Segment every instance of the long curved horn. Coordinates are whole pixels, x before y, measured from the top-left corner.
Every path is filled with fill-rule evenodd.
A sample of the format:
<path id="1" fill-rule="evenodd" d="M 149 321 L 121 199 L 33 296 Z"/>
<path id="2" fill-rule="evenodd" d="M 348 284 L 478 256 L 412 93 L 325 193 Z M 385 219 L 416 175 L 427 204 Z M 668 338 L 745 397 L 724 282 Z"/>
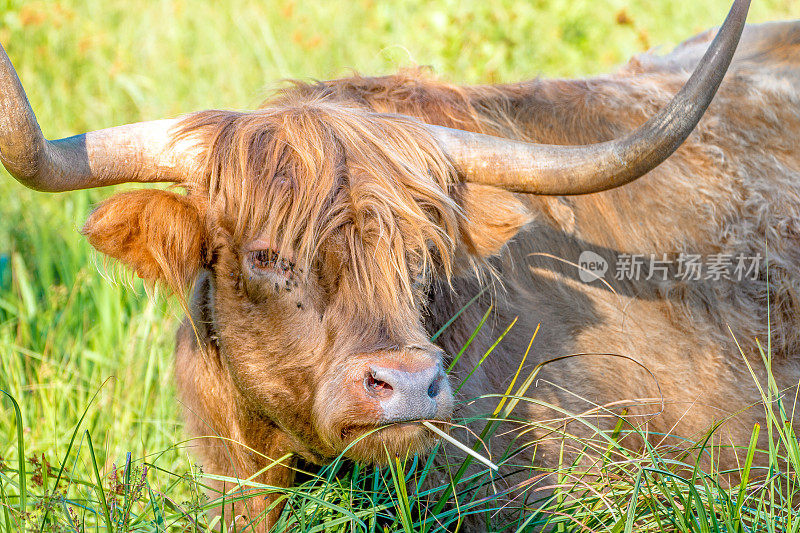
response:
<path id="1" fill-rule="evenodd" d="M 179 120 L 175 119 L 144 122 L 100 130 L 55 141 L 45 139 L 14 68 L 2 46 L 0 46 L 0 160 L 10 174 L 27 187 L 42 191 L 57 192 L 111 185 L 127 182 L 179 181 L 186 176 L 187 155 L 172 147 L 170 131 Z"/>
<path id="2" fill-rule="evenodd" d="M 545 195 L 572 195 L 593 193 L 621 186 L 641 177 L 669 157 L 686 139 L 697 124 L 712 100 L 732 59 L 742 32 L 749 7 L 749 0 L 735 0 L 728 16 L 691 77 L 668 105 L 644 124 L 625 137 L 602 143 L 578 146 L 568 146 L 528 143 L 438 126 L 426 125 L 465 181 L 497 186 L 517 192 Z"/>

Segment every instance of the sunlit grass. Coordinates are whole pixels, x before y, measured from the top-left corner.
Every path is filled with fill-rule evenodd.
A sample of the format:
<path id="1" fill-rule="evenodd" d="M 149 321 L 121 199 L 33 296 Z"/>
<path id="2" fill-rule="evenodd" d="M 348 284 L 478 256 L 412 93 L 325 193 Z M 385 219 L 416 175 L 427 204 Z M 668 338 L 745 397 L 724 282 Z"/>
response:
<path id="1" fill-rule="evenodd" d="M 646 444 L 638 453 L 622 445 L 631 435 L 646 441 L 643 431 L 626 424 L 621 417 L 615 428 L 607 432 L 593 425 L 598 413 L 609 412 L 599 405 L 597 411 L 577 416 L 569 413 L 548 423 L 522 422 L 514 414 L 519 404 L 540 402 L 525 395 L 542 366 L 558 361 L 540 364 L 524 377 L 518 372 L 505 394 L 496 394 L 497 408 L 487 416 L 471 421 L 472 427 L 484 427 L 474 445 L 479 451 L 503 422 L 514 421 L 518 439 L 494 458 L 502 474 L 517 473 L 514 484 L 503 484 L 494 469 L 481 465 L 468 469 L 472 458 L 447 460 L 464 456 L 445 452 L 440 442 L 429 457 L 392 457 L 388 468 L 363 467 L 340 459 L 318 471 L 299 471 L 304 481 L 292 488 L 269 487 L 254 481 L 204 474 L 194 464 L 175 472 L 158 466 L 160 453 L 133 460 L 130 453 L 103 473 L 90 432 L 77 423 L 60 463 L 23 453 L 0 465 L 0 530 L 14 531 L 23 520 L 33 530 L 88 531 L 100 527 L 107 531 L 179 531 L 188 526 L 197 531 L 235 530 L 226 514 L 209 519 L 209 510 L 246 498 L 276 493 L 286 508 L 277 525 L 279 531 L 420 531 L 453 530 L 470 515 L 479 514 L 494 530 L 513 531 L 546 528 L 562 531 L 681 531 L 702 532 L 795 531 L 799 526 L 797 513 L 799 450 L 786 395 L 771 376 L 769 353 L 762 350 L 762 364 L 767 370 L 767 381 L 761 387 L 763 405 L 753 407 L 766 410 L 766 427 L 754 426 L 749 446 L 740 451 L 743 458 L 732 487 L 727 484 L 730 472 L 700 467 L 700 456 L 719 453 L 709 445 L 719 427 L 710 428 L 705 438 L 679 446 Z M 518 453 L 524 449 L 535 451 L 537 443 L 526 438 L 533 428 L 549 430 L 571 457 L 548 469 L 532 466 Z M 8 396 L 16 418 L 17 450 L 27 450 L 18 403 Z M 578 436 L 564 430 L 566 421 L 592 428 L 593 437 Z M 210 492 L 204 484 L 212 480 L 227 482 L 225 494 Z M 767 450 L 757 448 L 758 435 L 765 430 L 769 434 Z"/>
<path id="2" fill-rule="evenodd" d="M 0 1 L 0 40 L 17 68 L 46 135 L 56 137 L 96 128 L 215 107 L 253 108 L 282 77 L 327 78 L 349 74 L 351 68 L 367 74 L 385 74 L 413 64 L 429 65 L 443 78 L 462 83 L 506 82 L 539 76 L 575 76 L 605 72 L 650 45 L 671 44 L 722 21 L 728 1 L 691 2 L 630 0 L 498 2 L 468 1 L 351 2 L 346 10 L 337 2 L 250 1 L 231 3 L 203 1 L 5 1 Z M 93 204 L 111 192 L 107 190 L 51 195 L 28 191 L 0 171 L 0 391 L 0 450 L 0 531 L 18 531 L 22 520 L 33 530 L 106 530 L 177 531 L 188 526 L 210 531 L 205 511 L 220 503 L 203 495 L 201 474 L 183 430 L 172 379 L 173 336 L 181 314 L 179 307 L 157 295 L 148 299 L 142 286 L 97 257 L 77 232 Z M 747 468 L 742 487 L 721 488 L 716 472 L 698 472 L 692 463 L 679 464 L 656 448 L 634 457 L 619 444 L 630 429 L 623 427 L 579 445 L 603 450 L 600 474 L 567 464 L 552 472 L 531 471 L 530 496 L 509 531 L 545 523 L 564 530 L 648 531 L 675 528 L 688 531 L 785 531 L 800 527 L 791 512 L 798 456 L 795 437 L 782 420 L 792 414 L 779 410 L 768 415 L 771 449 L 745 451 L 770 468 Z M 489 492 L 463 490 L 491 481 L 491 472 L 452 466 L 455 486 L 431 483 L 434 467 L 410 456 L 381 471 L 340 461 L 320 472 L 307 473 L 302 484 L 285 493 L 289 503 L 280 523 L 298 529 L 381 530 L 454 528 L 464 513 L 493 513 Z M 800 16 L 800 4 L 791 0 L 754 1 L 751 21 Z M 513 449 L 493 459 L 502 469 L 532 467 L 513 464 Z M 512 416 L 507 407 L 527 400 L 510 394 L 494 417 Z M 780 391 L 765 389 L 769 406 Z M 492 428 L 497 420 L 489 418 L 476 426 Z M 538 489 L 546 484 L 556 485 L 553 495 Z M 444 505 L 455 493 L 464 500 Z"/>

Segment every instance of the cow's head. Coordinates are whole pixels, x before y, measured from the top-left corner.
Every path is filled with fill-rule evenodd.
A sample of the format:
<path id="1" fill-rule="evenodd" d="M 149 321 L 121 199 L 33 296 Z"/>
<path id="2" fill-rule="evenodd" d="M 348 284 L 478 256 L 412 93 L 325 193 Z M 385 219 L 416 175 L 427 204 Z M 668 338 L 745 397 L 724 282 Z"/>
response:
<path id="1" fill-rule="evenodd" d="M 688 136 L 712 98 L 733 53 L 746 13 L 746 0 L 737 0 L 726 23 L 688 84 L 662 112 L 625 138 L 596 145 L 567 147 L 531 144 L 424 124 L 414 119 L 323 100 L 298 99 L 251 113 L 205 111 L 182 119 L 133 124 L 51 142 L 44 139 L 11 64 L 3 52 L 0 62 L 0 150 L 5 167 L 24 184 L 40 190 L 61 191 L 135 181 L 171 181 L 185 185 L 187 195 L 163 190 L 140 190 L 112 196 L 91 215 L 83 231 L 98 250 L 129 265 L 138 275 L 182 291 L 203 269 L 210 277 L 213 339 L 225 369 L 253 416 L 268 418 L 307 450 L 326 457 L 338 453 L 366 431 L 390 424 L 349 448 L 350 457 L 375 462 L 389 452 L 423 446 L 426 432 L 412 421 L 449 418 L 453 401 L 440 350 L 430 342 L 421 321 L 430 279 L 457 276 L 496 252 L 530 219 L 524 204 L 509 191 L 539 194 L 580 194 L 604 190 L 630 182 L 659 164 Z"/>
<path id="2" fill-rule="evenodd" d="M 441 350 L 430 342 L 420 320 L 432 277 L 449 278 L 455 270 L 496 252 L 529 219 L 526 209 L 511 193 L 481 185 L 454 185 L 453 169 L 421 124 L 401 117 L 376 114 L 323 101 L 299 101 L 250 113 L 204 112 L 189 117 L 176 128 L 176 142 L 189 144 L 202 156 L 184 184 L 189 194 L 149 189 L 117 194 L 100 205 L 88 219 L 83 231 L 98 250 L 129 265 L 142 277 L 182 289 L 203 269 L 210 278 L 211 327 L 224 366 L 240 394 L 257 413 L 273 421 L 316 455 L 333 456 L 367 430 L 393 424 L 355 443 L 349 455 L 367 461 L 385 457 L 384 444 L 391 452 L 424 443 L 426 432 L 417 424 L 402 424 L 425 419 L 448 419 L 454 405 Z"/>

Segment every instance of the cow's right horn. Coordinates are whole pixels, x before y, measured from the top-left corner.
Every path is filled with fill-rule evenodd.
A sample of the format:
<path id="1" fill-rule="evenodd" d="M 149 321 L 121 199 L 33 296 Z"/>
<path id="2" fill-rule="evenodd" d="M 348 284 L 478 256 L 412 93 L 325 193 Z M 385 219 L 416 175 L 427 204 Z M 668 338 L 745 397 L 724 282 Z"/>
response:
<path id="1" fill-rule="evenodd" d="M 187 145 L 181 151 L 171 144 L 170 132 L 179 120 L 175 119 L 144 122 L 95 131 L 54 141 L 45 139 L 14 68 L 4 49 L 0 45 L 0 160 L 12 176 L 28 187 L 42 191 L 56 192 L 97 187 L 127 182 L 181 181 L 186 175 L 191 157 L 187 157 Z"/>
<path id="2" fill-rule="evenodd" d="M 518 192 L 546 195 L 571 195 L 593 193 L 621 186 L 641 177 L 669 157 L 690 134 L 711 102 L 731 61 L 743 29 L 749 6 L 749 0 L 735 0 L 726 20 L 690 78 L 669 104 L 656 115 L 625 137 L 602 143 L 578 146 L 566 146 L 529 143 L 432 125 L 426 125 L 463 178 L 467 181 L 496 186 Z"/>

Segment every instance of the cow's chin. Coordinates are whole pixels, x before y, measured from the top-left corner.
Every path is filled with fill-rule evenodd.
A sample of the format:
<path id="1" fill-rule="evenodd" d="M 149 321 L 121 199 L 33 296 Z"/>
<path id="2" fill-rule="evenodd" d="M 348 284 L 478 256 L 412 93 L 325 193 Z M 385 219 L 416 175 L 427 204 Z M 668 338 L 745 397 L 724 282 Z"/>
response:
<path id="1" fill-rule="evenodd" d="M 395 457 L 404 458 L 408 455 L 423 452 L 430 449 L 435 441 L 434 435 L 418 422 L 404 422 L 381 426 L 347 426 L 341 432 L 341 437 L 339 449 L 347 457 L 361 463 L 372 464 L 384 466 Z"/>

